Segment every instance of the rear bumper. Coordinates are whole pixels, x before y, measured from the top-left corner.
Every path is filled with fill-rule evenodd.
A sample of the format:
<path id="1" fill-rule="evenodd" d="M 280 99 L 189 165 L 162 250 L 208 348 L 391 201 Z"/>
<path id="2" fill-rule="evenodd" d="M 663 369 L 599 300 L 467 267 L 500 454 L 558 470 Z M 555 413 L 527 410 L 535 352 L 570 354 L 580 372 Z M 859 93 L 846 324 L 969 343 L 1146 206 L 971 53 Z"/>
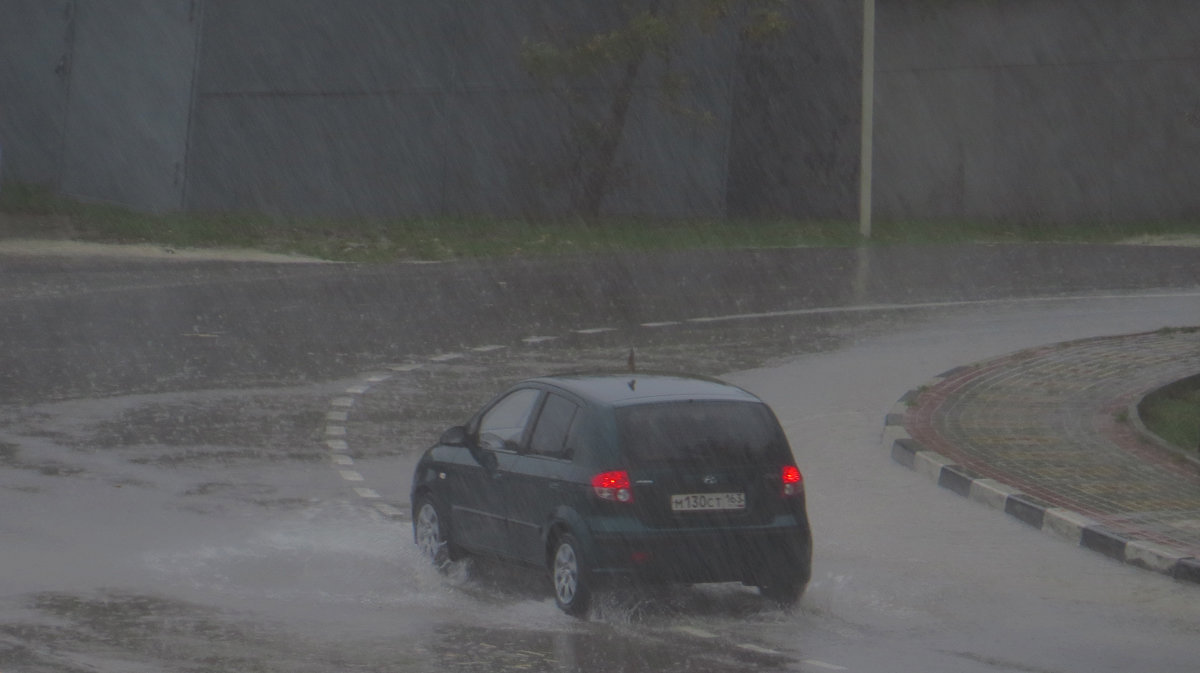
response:
<path id="1" fill-rule="evenodd" d="M 801 585 L 807 583 L 811 573 L 811 535 L 807 522 L 797 522 L 793 517 L 781 517 L 772 524 L 763 526 L 711 529 L 636 529 L 617 532 L 593 530 L 593 572 L 600 577 L 628 576 L 653 581 L 695 583 L 735 581 L 758 585 L 786 580 Z"/>

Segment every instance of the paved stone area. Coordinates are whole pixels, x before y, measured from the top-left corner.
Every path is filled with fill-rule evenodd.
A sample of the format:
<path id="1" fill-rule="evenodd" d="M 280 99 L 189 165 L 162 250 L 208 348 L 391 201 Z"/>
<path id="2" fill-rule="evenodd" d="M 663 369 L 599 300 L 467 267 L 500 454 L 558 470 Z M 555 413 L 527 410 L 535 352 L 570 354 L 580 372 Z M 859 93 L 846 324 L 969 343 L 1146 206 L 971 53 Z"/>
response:
<path id="1" fill-rule="evenodd" d="M 1030 524 L 1064 536 L 1117 559 L 1158 570 L 1183 579 L 1200 580 L 1200 464 L 1161 446 L 1137 423 L 1135 405 L 1147 392 L 1200 371 L 1200 330 L 1180 329 L 1054 344 L 955 369 L 905 396 L 887 420 L 894 459 L 935 477 L 939 484 L 970 498 L 989 503 Z"/>

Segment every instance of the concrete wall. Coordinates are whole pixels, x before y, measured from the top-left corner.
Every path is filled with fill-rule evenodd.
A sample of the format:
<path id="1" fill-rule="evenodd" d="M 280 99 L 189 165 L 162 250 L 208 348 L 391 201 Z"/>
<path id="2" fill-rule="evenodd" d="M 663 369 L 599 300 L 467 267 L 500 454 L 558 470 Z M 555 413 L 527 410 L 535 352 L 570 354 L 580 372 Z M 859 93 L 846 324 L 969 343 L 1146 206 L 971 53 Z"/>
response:
<path id="1" fill-rule="evenodd" d="M 743 43 L 739 49 L 733 107 L 732 146 L 729 167 L 728 203 L 730 216 L 796 216 L 815 219 L 851 219 L 857 217 L 861 102 L 862 0 L 823 0 L 792 3 L 790 10 L 791 27 L 784 39 L 763 44 Z"/>
<path id="2" fill-rule="evenodd" d="M 191 0 L 76 0 L 73 48 L 61 192 L 85 200 L 111 202 L 152 211 L 179 210 L 183 205 L 184 168 L 198 25 Z"/>
<path id="3" fill-rule="evenodd" d="M 182 208 L 183 171 L 195 54 L 196 31 L 191 0 L 1 0 L 0 9 L 0 143 L 4 153 L 4 179 L 51 186 L 59 192 L 86 200 L 117 203 L 145 210 L 169 210 Z"/>
<path id="4" fill-rule="evenodd" d="M 0 179 L 57 186 L 61 165 L 68 82 L 66 75 L 69 55 L 69 21 L 73 3 L 68 0 L 1 0 L 0 5 L 0 149 L 3 153 Z"/>
<path id="5" fill-rule="evenodd" d="M 448 3 L 402 0 L 0 0 L 0 144 L 4 152 L 4 179 L 47 184 L 72 195 L 153 210 L 242 210 L 321 215 L 557 214 L 567 209 L 568 109 L 524 74 L 516 56 L 521 39 L 561 25 L 603 26 L 609 3 L 514 0 Z M 878 219 L 943 218 L 1112 221 L 1197 217 L 1200 207 L 1200 2 L 1186 0 L 878 0 L 875 201 Z M 792 3 L 794 27 L 785 40 L 765 47 L 745 45 L 729 32 L 679 55 L 675 62 L 695 76 L 691 106 L 712 114 L 708 124 L 691 124 L 662 107 L 652 67 L 643 73 L 619 156 L 620 180 L 604 208 L 609 214 L 854 218 L 857 205 L 861 0 L 805 0 Z"/>
<path id="6" fill-rule="evenodd" d="M 188 208 L 200 210 L 248 209 L 282 213 L 389 215 L 555 213 L 568 205 L 560 167 L 569 122 L 566 108 L 520 68 L 520 41 L 560 21 L 602 26 L 605 18 L 596 3 L 549 3 L 526 0 L 442 4 L 423 0 L 350 0 L 334 5 L 324 0 L 207 0 L 189 164 Z M 643 95 L 635 102 L 619 164 L 628 168 L 606 207 L 612 213 L 723 214 L 732 40 L 723 40 L 702 53 L 683 56 L 705 66 L 695 88 L 704 105 L 715 112 L 716 122 L 708 129 L 690 129 Z M 653 89 L 653 72 L 646 72 L 642 87 Z"/>
<path id="7" fill-rule="evenodd" d="M 1200 215 L 1200 5 L 1192 0 L 1034 0 L 917 2 L 913 0 L 879 0 L 876 111 L 876 212 L 880 218 L 973 218 L 1036 222 L 1050 220 L 1113 221 L 1191 218 Z"/>

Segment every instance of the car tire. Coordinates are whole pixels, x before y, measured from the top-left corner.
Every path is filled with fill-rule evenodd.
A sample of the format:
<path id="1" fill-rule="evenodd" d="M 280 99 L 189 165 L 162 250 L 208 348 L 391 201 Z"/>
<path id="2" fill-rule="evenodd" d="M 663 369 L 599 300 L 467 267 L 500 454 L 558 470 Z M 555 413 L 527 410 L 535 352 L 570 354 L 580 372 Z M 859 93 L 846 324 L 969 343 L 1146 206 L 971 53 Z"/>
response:
<path id="1" fill-rule="evenodd" d="M 415 502 L 413 519 L 414 539 L 422 555 L 442 573 L 448 569 L 449 564 L 456 556 L 448 537 L 448 520 L 444 514 L 444 510 L 431 496 L 423 495 Z"/>
<path id="2" fill-rule="evenodd" d="M 556 539 L 551 549 L 550 562 L 550 569 L 556 604 L 563 612 L 576 617 L 583 617 L 587 612 L 591 598 L 590 575 L 588 566 L 577 539 L 569 533 L 564 533 Z"/>
<path id="3" fill-rule="evenodd" d="M 758 588 L 761 596 L 783 608 L 790 608 L 798 602 L 804 591 L 804 586 L 793 581 L 781 580 L 776 580 L 769 584 L 761 585 Z"/>

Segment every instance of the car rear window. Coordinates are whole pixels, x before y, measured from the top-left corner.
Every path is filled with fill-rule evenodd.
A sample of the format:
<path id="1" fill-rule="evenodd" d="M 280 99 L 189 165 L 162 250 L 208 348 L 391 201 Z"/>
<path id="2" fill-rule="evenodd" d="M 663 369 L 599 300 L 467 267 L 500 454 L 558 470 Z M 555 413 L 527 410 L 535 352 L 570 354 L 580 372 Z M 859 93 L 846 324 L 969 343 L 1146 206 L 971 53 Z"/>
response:
<path id="1" fill-rule="evenodd" d="M 631 465 L 677 464 L 733 464 L 790 462 L 791 456 L 781 430 L 767 407 L 761 403 L 726 401 L 686 401 L 647 404 L 618 408 L 616 415 L 622 450 Z"/>

